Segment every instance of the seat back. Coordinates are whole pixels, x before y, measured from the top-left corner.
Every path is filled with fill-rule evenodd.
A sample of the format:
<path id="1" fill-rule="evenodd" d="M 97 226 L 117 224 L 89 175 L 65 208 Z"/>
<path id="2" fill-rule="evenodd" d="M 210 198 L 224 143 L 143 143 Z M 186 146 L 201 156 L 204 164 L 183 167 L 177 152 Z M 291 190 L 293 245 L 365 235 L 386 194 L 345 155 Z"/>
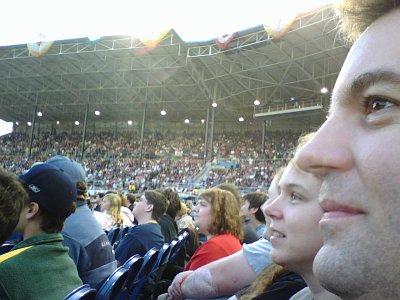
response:
<path id="1" fill-rule="evenodd" d="M 117 235 L 113 244 L 113 248 L 115 249 L 119 246 L 118 245 L 128 232 L 131 227 L 125 225 L 121 227 Z"/>
<path id="2" fill-rule="evenodd" d="M 112 227 L 114 228 L 111 228 L 107 235 L 111 245 L 112 246 L 114 245 L 116 241 L 120 231 L 120 227 L 116 226 Z"/>
<path id="3" fill-rule="evenodd" d="M 92 288 L 87 284 L 86 284 L 77 288 L 68 294 L 64 299 L 65 300 L 94 300 L 96 296 L 96 290 Z"/>
<path id="4" fill-rule="evenodd" d="M 124 266 L 120 266 L 113 272 L 101 286 L 98 291 L 96 296 L 96 300 L 107 300 L 116 299 L 117 296 L 123 288 L 125 284 L 129 274 L 129 269 L 125 268 Z"/>
<path id="5" fill-rule="evenodd" d="M 159 250 L 155 248 L 153 248 L 148 251 L 144 257 L 144 259 L 143 264 L 136 277 L 128 292 L 128 299 L 132 300 L 136 300 L 143 287 L 147 281 L 152 270 L 157 267 L 158 260 Z"/>
<path id="6" fill-rule="evenodd" d="M 180 240 L 176 239 L 172 241 L 171 242 L 170 247 L 171 247 L 169 259 L 169 263 L 173 263 L 176 259 L 176 257 L 179 251 L 180 247 L 179 241 Z"/>
<path id="7" fill-rule="evenodd" d="M 134 280 L 138 274 L 143 264 L 144 260 L 145 259 L 138 254 L 136 254 L 128 259 L 123 265 L 125 268 L 129 270 L 129 272 L 128 276 L 126 280 L 125 288 L 129 289 L 134 282 Z"/>
<path id="8" fill-rule="evenodd" d="M 0 247 L 0 255 L 4 254 L 10 251 L 15 245 L 15 244 L 10 242 L 7 242 L 3 243 Z"/>

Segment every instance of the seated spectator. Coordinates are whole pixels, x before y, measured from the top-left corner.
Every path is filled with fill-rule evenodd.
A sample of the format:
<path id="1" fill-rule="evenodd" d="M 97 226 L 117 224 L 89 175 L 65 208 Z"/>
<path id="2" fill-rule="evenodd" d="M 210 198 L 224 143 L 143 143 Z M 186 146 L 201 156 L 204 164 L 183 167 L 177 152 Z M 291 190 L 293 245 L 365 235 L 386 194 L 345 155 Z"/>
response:
<path id="1" fill-rule="evenodd" d="M 251 223 L 255 229 L 258 236 L 262 237 L 266 227 L 265 218 L 263 213 L 261 207 L 267 199 L 267 194 L 262 192 L 253 192 L 246 194 L 243 198 L 243 203 L 241 208 L 241 212 L 245 217 L 249 218 Z"/>
<path id="2" fill-rule="evenodd" d="M 134 207 L 135 202 L 138 197 L 135 195 L 131 193 L 128 193 L 127 195 L 127 199 L 129 203 L 128 209 L 129 208 L 132 212 Z"/>
<path id="3" fill-rule="evenodd" d="M 218 188 L 213 188 L 200 194 L 198 204 L 195 209 L 195 223 L 198 227 L 200 232 L 207 236 L 207 241 L 198 248 L 186 266 L 184 271 L 191 270 L 195 270 L 211 262 L 232 254 L 242 249 L 241 242 L 243 238 L 243 231 L 241 219 L 239 215 L 239 206 L 232 193 Z"/>
<path id="4" fill-rule="evenodd" d="M 145 192 L 140 199 L 136 200 L 133 213 L 139 224 L 131 228 L 130 228 L 127 234 L 119 244 L 115 252 L 116 258 L 120 264 L 124 263 L 127 259 L 136 254 L 143 256 L 147 253 L 147 251 L 154 247 L 161 248 L 164 243 L 164 237 L 161 231 L 161 227 L 157 222 L 162 214 L 166 211 L 167 205 L 167 201 L 162 193 L 152 190 L 150 190 Z"/>
<path id="5" fill-rule="evenodd" d="M 270 243 L 266 238 L 262 238 L 251 244 L 244 244 L 242 250 L 233 254 L 210 263 L 194 271 L 189 271 L 183 272 L 177 275 L 168 289 L 168 299 L 197 298 L 212 298 L 235 294 L 235 293 L 249 285 L 256 279 L 256 276 L 271 265 L 271 260 L 269 254 L 271 247 Z M 268 193 L 269 199 L 273 200 L 279 196 L 279 192 L 278 183 L 283 171 L 280 170 L 275 176 L 269 188 Z M 159 299 L 165 299 L 161 295 Z"/>
<path id="6" fill-rule="evenodd" d="M 20 215 L 20 213 L 27 200 L 28 196 L 24 188 L 15 176 L 3 169 L 0 169 L 0 245 L 10 238 L 18 222 Z"/>
<path id="7" fill-rule="evenodd" d="M 300 274 L 306 282 L 308 286 L 296 294 L 291 299 L 339 300 L 340 298 L 324 289 L 317 280 L 313 272 L 313 262 L 316 255 L 322 245 L 322 238 L 320 234 L 318 225 L 323 213 L 318 201 L 319 192 L 321 184 L 321 180 L 310 173 L 303 172 L 295 165 L 291 162 L 286 169 L 279 183 L 281 190 L 280 196 L 267 204 L 264 208 L 265 213 L 271 218 L 270 230 L 271 234 L 270 240 L 272 247 L 270 254 L 272 261 L 282 266 L 286 269 Z"/>
<path id="8" fill-rule="evenodd" d="M 104 231 L 108 232 L 112 227 L 125 225 L 128 226 L 133 226 L 133 223 L 125 215 L 121 213 L 121 200 L 119 195 L 114 193 L 107 193 L 103 198 L 101 205 L 101 212 L 94 212 L 95 217 L 103 229 Z"/>
<path id="9" fill-rule="evenodd" d="M 256 231 L 254 226 L 251 223 L 250 218 L 246 216 L 242 216 L 243 228 L 244 235 L 243 242 L 244 243 L 249 244 L 254 242 L 258 240 L 259 238 Z M 242 198 L 239 191 L 237 187 L 236 187 L 232 184 L 228 184 L 224 183 L 216 186 L 216 188 L 218 188 L 231 192 L 234 196 L 240 208 L 242 205 Z"/>
<path id="10" fill-rule="evenodd" d="M 177 213 L 180 209 L 181 205 L 181 200 L 178 194 L 170 189 L 168 189 L 163 192 L 165 197 L 169 204 L 168 205 L 166 213 L 162 215 L 158 221 L 161 227 L 162 232 L 167 243 L 171 243 L 171 241 L 177 238 L 178 234 L 178 228 L 175 219 Z"/>
<path id="11" fill-rule="evenodd" d="M 134 216 L 132 213 L 131 209 L 129 209 L 129 204 L 127 198 L 124 196 L 122 192 L 118 193 L 119 197 L 120 195 L 121 203 L 121 213 L 126 216 L 123 216 L 124 219 L 125 217 L 132 223 L 131 227 L 133 225 L 134 221 Z"/>
<path id="12" fill-rule="evenodd" d="M 75 265 L 68 254 L 68 248 L 62 245 L 63 238 L 61 232 L 65 219 L 75 211 L 77 194 L 75 183 L 61 170 L 51 165 L 44 163 L 32 167 L 27 173 L 20 176 L 21 181 L 29 195 L 29 199 L 24 204 L 16 230 L 23 234 L 24 240 L 16 245 L 12 250 L 0 257 L 0 299 L 10 299 L 14 300 L 25 299 L 63 299 L 69 292 L 82 285 Z"/>
<path id="13" fill-rule="evenodd" d="M 195 224 L 193 218 L 188 214 L 189 210 L 185 204 L 186 203 L 181 202 L 181 207 L 179 211 L 177 213 L 175 218 L 178 228 L 179 233 L 182 229 L 186 228 L 195 229 Z"/>
<path id="14" fill-rule="evenodd" d="M 64 240 L 63 244 L 69 248 L 69 254 L 75 263 L 77 267 L 79 275 L 84 284 L 88 284 L 94 288 L 98 287 L 117 267 L 117 262 L 116 262 L 112 247 L 107 236 L 102 228 L 95 218 L 87 203 L 88 193 L 86 183 L 86 175 L 84 169 L 79 163 L 64 156 L 56 156 L 45 162 L 63 170 L 76 183 L 77 193 L 77 208 L 74 214 L 66 218 L 62 233 Z"/>

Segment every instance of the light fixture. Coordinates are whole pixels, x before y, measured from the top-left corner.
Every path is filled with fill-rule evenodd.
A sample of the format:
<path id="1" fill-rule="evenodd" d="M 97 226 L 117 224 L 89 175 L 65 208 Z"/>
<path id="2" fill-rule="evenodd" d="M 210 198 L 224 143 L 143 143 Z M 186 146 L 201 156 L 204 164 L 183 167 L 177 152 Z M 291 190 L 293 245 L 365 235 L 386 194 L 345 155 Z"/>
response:
<path id="1" fill-rule="evenodd" d="M 99 116 L 101 114 L 99 110 L 96 110 L 95 113 L 96 116 Z"/>
<path id="2" fill-rule="evenodd" d="M 243 117 L 239 117 L 238 119 L 241 123 L 242 121 L 243 123 L 244 119 Z"/>
<path id="3" fill-rule="evenodd" d="M 291 97 L 291 101 L 295 101 L 295 97 Z"/>
<path id="4" fill-rule="evenodd" d="M 128 125 L 132 125 L 133 124 L 131 120 L 128 120 L 127 124 L 128 122 Z"/>
<path id="5" fill-rule="evenodd" d="M 39 111 L 38 113 L 37 111 L 37 115 L 40 117 L 41 117 L 43 116 L 42 112 Z"/>
<path id="6" fill-rule="evenodd" d="M 201 123 L 204 124 L 205 122 L 205 120 L 203 119 L 201 119 Z"/>
<path id="7" fill-rule="evenodd" d="M 56 121 L 56 124 L 59 125 L 60 123 L 60 121 Z"/>
<path id="8" fill-rule="evenodd" d="M 326 87 L 322 87 L 320 91 L 320 92 L 324 94 L 328 93 L 328 89 Z"/>
<path id="9" fill-rule="evenodd" d="M 160 113 L 163 117 L 164 116 L 166 115 L 166 112 L 163 108 Z"/>
<path id="10" fill-rule="evenodd" d="M 80 124 L 79 121 L 75 121 L 75 125 L 78 126 Z"/>
<path id="11" fill-rule="evenodd" d="M 216 108 L 218 105 L 216 102 L 213 102 L 212 105 L 212 107 Z"/>
<path id="12" fill-rule="evenodd" d="M 259 104 L 260 106 L 260 102 L 257 98 L 255 101 L 254 99 L 254 105 L 258 106 Z"/>
<path id="13" fill-rule="evenodd" d="M 31 122 L 27 122 L 27 125 L 30 126 L 33 124 Z"/>
<path id="14" fill-rule="evenodd" d="M 19 124 L 18 120 L 16 123 L 17 127 Z"/>
<path id="15" fill-rule="evenodd" d="M 189 119 L 185 119 L 184 123 L 185 121 L 185 124 L 189 124 L 190 122 L 190 120 Z"/>

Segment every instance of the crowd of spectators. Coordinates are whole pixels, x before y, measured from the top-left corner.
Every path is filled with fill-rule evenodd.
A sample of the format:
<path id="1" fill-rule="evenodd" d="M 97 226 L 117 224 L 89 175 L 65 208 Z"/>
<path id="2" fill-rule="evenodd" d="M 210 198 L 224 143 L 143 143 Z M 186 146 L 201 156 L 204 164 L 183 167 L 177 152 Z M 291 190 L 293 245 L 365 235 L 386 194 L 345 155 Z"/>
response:
<path id="1" fill-rule="evenodd" d="M 55 155 L 64 155 L 77 160 L 83 164 L 88 175 L 90 189 L 124 189 L 134 191 L 145 186 L 151 189 L 182 186 L 188 187 L 193 186 L 193 181 L 205 165 L 204 155 L 205 151 L 203 132 L 177 135 L 167 132 L 157 132 L 145 135 L 143 145 L 143 157 L 140 161 L 140 138 L 137 134 L 124 132 L 117 134 L 108 132 L 92 133 L 87 134 L 85 145 L 84 157 L 81 161 L 81 134 L 75 133 L 52 133 L 48 132 L 35 135 L 29 158 L 29 136 L 25 133 L 13 133 L 0 138 L 2 146 L 0 150 L 1 166 L 10 171 L 19 174 L 28 169 L 34 162 L 43 161 Z M 265 152 L 262 153 L 261 131 L 254 131 L 239 135 L 235 133 L 218 133 L 214 134 L 212 157 L 212 166 L 197 184 L 208 187 L 224 182 L 230 183 L 244 187 L 261 187 L 268 186 L 274 176 L 273 169 L 287 163 L 288 156 L 290 157 L 299 133 L 287 131 L 271 132 L 266 137 Z"/>

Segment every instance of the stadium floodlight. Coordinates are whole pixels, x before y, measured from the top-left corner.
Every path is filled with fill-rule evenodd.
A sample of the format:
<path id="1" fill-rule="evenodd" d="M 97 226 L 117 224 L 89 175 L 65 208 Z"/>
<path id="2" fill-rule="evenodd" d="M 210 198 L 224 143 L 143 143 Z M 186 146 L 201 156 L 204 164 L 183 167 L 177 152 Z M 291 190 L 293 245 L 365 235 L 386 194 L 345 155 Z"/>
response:
<path id="1" fill-rule="evenodd" d="M 129 119 L 127 123 L 129 124 L 127 125 L 132 125 L 134 123 L 130 120 Z"/>
<path id="2" fill-rule="evenodd" d="M 16 123 L 17 127 L 19 124 L 18 120 Z"/>
<path id="3" fill-rule="evenodd" d="M 258 106 L 259 104 L 260 106 L 260 102 L 257 98 L 254 102 L 254 105 Z"/>
<path id="4" fill-rule="evenodd" d="M 79 121 L 75 121 L 75 125 L 77 126 L 81 123 Z"/>
<path id="5" fill-rule="evenodd" d="M 185 121 L 185 124 L 189 124 L 190 122 L 190 120 L 189 119 L 185 119 L 184 123 Z"/>
<path id="6" fill-rule="evenodd" d="M 212 105 L 212 107 L 216 108 L 218 105 L 216 102 L 213 102 Z"/>
<path id="7" fill-rule="evenodd" d="M 201 119 L 201 123 L 204 124 L 205 122 L 205 120 L 203 119 Z"/>
<path id="8" fill-rule="evenodd" d="M 295 97 L 291 97 L 291 101 L 295 101 L 297 99 Z"/>
<path id="9" fill-rule="evenodd" d="M 59 125 L 60 123 L 60 121 L 56 121 L 56 124 Z"/>
<path id="10" fill-rule="evenodd" d="M 96 116 L 99 116 L 101 114 L 99 110 L 96 110 L 95 113 Z"/>
<path id="11" fill-rule="evenodd" d="M 161 110 L 160 114 L 163 116 L 167 115 L 166 114 L 166 112 L 163 108 L 163 110 Z"/>
<path id="12" fill-rule="evenodd" d="M 238 118 L 239 122 L 243 122 L 244 120 L 244 118 L 242 117 L 240 117 Z"/>
<path id="13" fill-rule="evenodd" d="M 32 126 L 32 124 L 30 121 L 28 122 L 27 123 L 28 126 Z"/>
<path id="14" fill-rule="evenodd" d="M 328 89 L 326 87 L 322 87 L 320 91 L 320 92 L 324 94 L 328 93 Z"/>
<path id="15" fill-rule="evenodd" d="M 42 117 L 43 116 L 42 112 L 38 111 L 40 112 L 37 112 L 37 116 Z"/>

